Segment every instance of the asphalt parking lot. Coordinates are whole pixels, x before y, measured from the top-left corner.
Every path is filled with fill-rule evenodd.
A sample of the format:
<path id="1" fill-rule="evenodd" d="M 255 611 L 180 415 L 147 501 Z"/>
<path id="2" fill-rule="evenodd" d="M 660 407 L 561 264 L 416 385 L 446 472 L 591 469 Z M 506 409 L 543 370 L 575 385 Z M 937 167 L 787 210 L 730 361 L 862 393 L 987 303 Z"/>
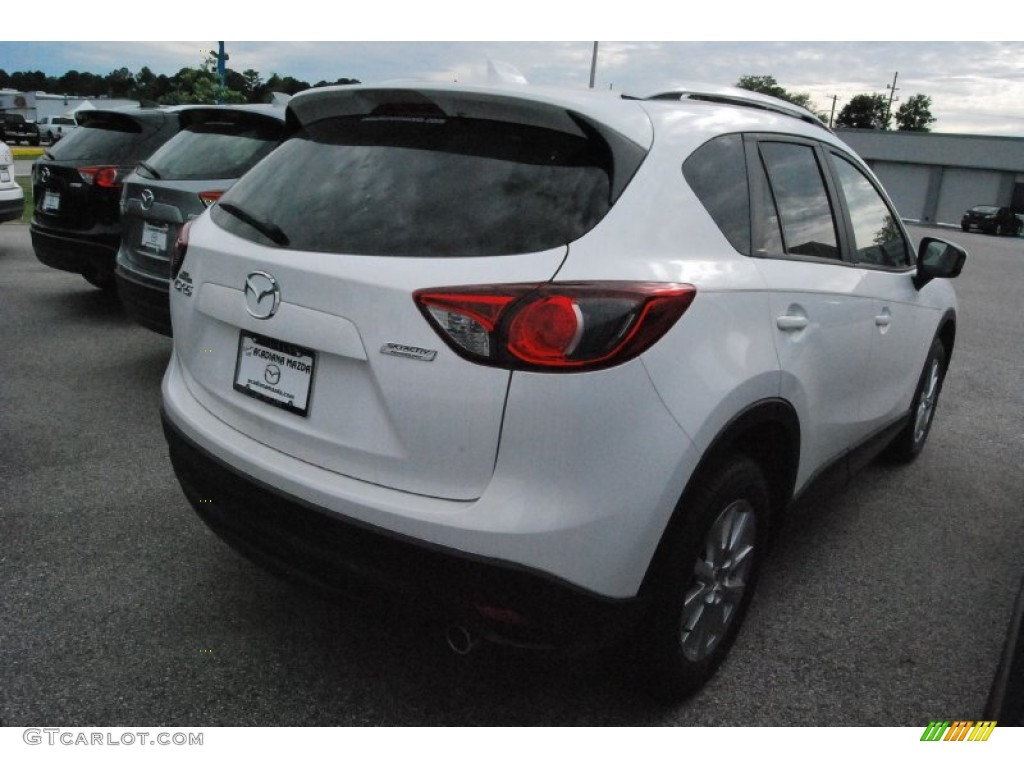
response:
<path id="1" fill-rule="evenodd" d="M 33 256 L 26 225 L 0 226 L 0 631 L 0 721 L 6 726 L 259 725 L 835 725 L 921 726 L 932 720 L 980 719 L 1024 570 L 1024 360 L 1019 292 L 1024 284 L 1024 239 L 946 232 L 972 252 L 957 287 L 962 307 L 957 344 L 929 444 L 910 467 L 870 466 L 843 490 L 796 510 L 785 523 L 739 641 L 718 676 L 704 690 L 676 707 L 655 704 L 633 689 L 629 670 L 620 665 L 573 670 L 514 655 L 485 651 L 464 659 L 448 654 L 432 618 L 380 602 L 328 600 L 261 570 L 227 548 L 197 520 L 173 478 L 159 421 L 159 383 L 171 349 L 170 341 L 131 323 L 120 309 L 80 277 L 43 267 Z"/>

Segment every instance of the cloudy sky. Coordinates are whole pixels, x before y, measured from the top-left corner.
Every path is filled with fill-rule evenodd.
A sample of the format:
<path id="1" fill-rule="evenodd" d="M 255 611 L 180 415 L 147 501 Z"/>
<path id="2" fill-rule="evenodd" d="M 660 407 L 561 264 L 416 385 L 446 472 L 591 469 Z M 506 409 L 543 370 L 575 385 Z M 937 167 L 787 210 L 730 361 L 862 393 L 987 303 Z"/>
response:
<path id="1" fill-rule="evenodd" d="M 102 74 L 123 66 L 135 72 L 145 65 L 158 74 L 173 74 L 183 67 L 197 66 L 217 41 L 105 42 L 111 38 L 148 37 L 152 32 L 246 38 L 226 41 L 232 70 L 256 69 L 264 78 L 275 72 L 311 82 L 349 77 L 368 82 L 407 77 L 466 82 L 485 79 L 489 61 L 512 64 L 533 84 L 587 87 L 594 38 L 600 38 L 595 87 L 637 92 L 671 82 L 733 84 L 744 74 L 771 74 L 789 91 L 810 94 L 818 110 L 828 114 L 836 97 L 836 114 L 854 94 L 887 92 L 898 71 L 896 100 L 922 93 L 931 97 L 936 131 L 1024 136 L 1024 42 L 934 41 L 923 39 L 990 34 L 994 30 L 972 29 L 970 20 L 950 19 L 946 30 L 935 26 L 917 8 L 899 12 L 880 0 L 863 0 L 825 19 L 817 3 L 790 0 L 747 5 L 736 0 L 727 7 L 738 19 L 688 19 L 684 9 L 673 18 L 661 18 L 671 4 L 649 0 L 631 0 L 616 13 L 553 11 L 554 3 L 530 0 L 500 2 L 448 0 L 414 3 L 392 0 L 375 12 L 352 12 L 349 4 L 304 6 L 305 0 L 275 5 L 275 17 L 238 20 L 232 11 L 210 1 L 168 23 L 167 15 L 139 24 L 139 3 L 107 2 L 112 18 L 130 18 L 131 23 L 81 27 L 77 15 L 50 14 L 46 23 L 14 30 L 28 36 L 24 41 L 0 42 L 0 68 L 8 72 L 38 70 L 57 77 L 72 69 Z M 845 37 L 878 38 L 899 32 L 902 41 L 817 40 L 836 36 L 840 29 Z M 186 11 L 195 0 L 179 0 L 160 7 Z M 817 28 L 792 22 L 801 15 L 820 20 Z M 31 37 L 44 31 L 46 37 L 78 42 L 39 42 Z M 658 37 L 698 37 L 704 40 L 658 42 Z M 349 42 L 306 42 L 327 36 L 347 38 Z M 763 20 L 750 9 L 772 9 Z M 791 42 L 760 42 L 764 38 L 790 38 Z M 635 42 L 604 40 L 611 37 L 631 37 Z"/>

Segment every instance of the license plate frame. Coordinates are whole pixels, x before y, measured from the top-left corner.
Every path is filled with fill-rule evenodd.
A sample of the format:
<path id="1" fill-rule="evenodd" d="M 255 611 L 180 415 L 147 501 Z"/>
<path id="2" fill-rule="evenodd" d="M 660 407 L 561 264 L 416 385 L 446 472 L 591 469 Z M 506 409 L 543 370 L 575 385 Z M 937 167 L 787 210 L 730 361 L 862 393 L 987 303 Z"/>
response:
<path id="1" fill-rule="evenodd" d="M 43 212 L 52 213 L 59 212 L 60 208 L 61 197 L 60 193 L 46 190 L 43 197 L 42 208 Z"/>
<path id="2" fill-rule="evenodd" d="M 313 381 L 316 368 L 316 352 L 304 347 L 245 330 L 240 330 L 237 356 L 233 381 L 234 390 L 253 398 L 302 417 L 307 417 L 309 413 Z"/>
<path id="3" fill-rule="evenodd" d="M 162 254 L 166 253 L 169 233 L 170 228 L 168 224 L 154 224 L 148 221 L 143 222 L 140 243 L 140 247 Z"/>

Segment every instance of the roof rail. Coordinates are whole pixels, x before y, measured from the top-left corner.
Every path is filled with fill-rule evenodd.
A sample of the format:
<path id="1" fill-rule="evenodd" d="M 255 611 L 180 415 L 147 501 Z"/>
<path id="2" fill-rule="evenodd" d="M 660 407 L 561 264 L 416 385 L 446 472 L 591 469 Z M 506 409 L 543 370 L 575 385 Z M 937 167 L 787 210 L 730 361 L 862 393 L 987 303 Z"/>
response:
<path id="1" fill-rule="evenodd" d="M 671 87 L 640 96 L 632 94 L 623 94 L 623 98 L 646 100 L 679 101 L 692 100 L 760 109 L 795 118 L 821 128 L 832 133 L 833 131 L 819 118 L 807 109 L 775 97 L 739 88 L 708 86 Z"/>

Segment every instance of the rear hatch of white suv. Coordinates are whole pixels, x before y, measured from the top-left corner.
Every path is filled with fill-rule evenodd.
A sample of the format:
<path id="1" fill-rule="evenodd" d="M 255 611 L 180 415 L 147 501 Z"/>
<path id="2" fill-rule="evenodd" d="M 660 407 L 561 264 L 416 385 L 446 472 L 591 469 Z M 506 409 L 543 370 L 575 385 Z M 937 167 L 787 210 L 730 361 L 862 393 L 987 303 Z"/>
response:
<path id="1" fill-rule="evenodd" d="M 416 304 L 414 292 L 448 286 L 539 286 L 555 277 L 571 245 L 602 220 L 643 160 L 651 126 L 642 111 L 612 126 L 562 105 L 466 89 L 328 88 L 297 96 L 289 105 L 289 122 L 298 133 L 246 175 L 186 232 L 182 258 L 173 265 L 172 314 L 176 352 L 187 386 L 196 400 L 232 429 L 289 456 L 364 482 L 427 496 L 458 500 L 478 499 L 493 474 L 510 374 L 506 368 L 469 361 L 488 341 L 479 331 L 489 320 L 487 290 L 467 317 Z"/>

